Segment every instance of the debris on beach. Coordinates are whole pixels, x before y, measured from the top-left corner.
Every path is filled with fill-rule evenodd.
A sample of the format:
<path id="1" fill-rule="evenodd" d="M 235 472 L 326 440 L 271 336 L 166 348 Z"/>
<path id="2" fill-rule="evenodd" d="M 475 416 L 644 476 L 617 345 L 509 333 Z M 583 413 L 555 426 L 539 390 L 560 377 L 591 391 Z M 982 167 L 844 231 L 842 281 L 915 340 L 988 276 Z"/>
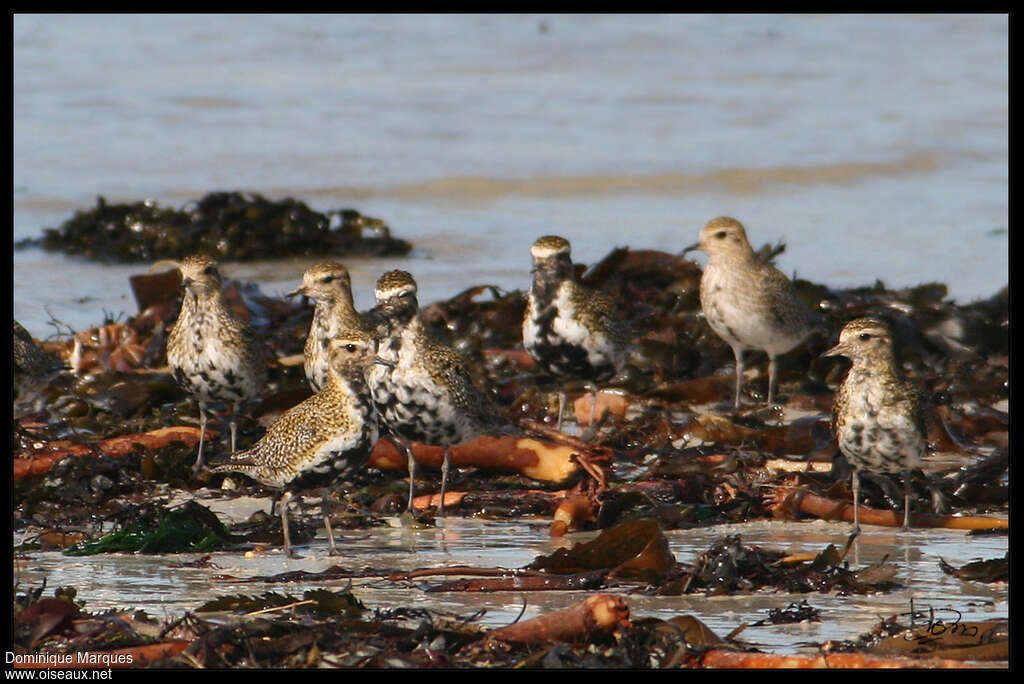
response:
<path id="1" fill-rule="evenodd" d="M 1009 296 L 1006 287 L 987 300 L 958 305 L 938 283 L 894 291 L 881 284 L 841 291 L 797 279 L 796 293 L 823 316 L 833 337 L 815 336 L 779 361 L 778 393 L 785 410 L 763 405 L 768 383 L 763 369 L 744 382 L 745 408 L 732 411 L 732 353 L 699 316 L 699 266 L 672 254 L 619 248 L 578 277 L 618 300 L 635 333 L 635 351 L 627 368 L 600 391 L 592 425 L 589 387 L 546 377 L 521 347 L 525 293 L 481 285 L 421 309 L 427 329 L 465 355 L 477 384 L 521 432 L 485 437 L 451 449 L 458 476 L 444 499 L 448 515 L 537 519 L 552 538 L 590 529 L 598 535 L 517 568 L 359 568 L 340 563 L 318 573 L 242 579 L 264 582 L 325 582 L 375 576 L 380 582 L 418 580 L 429 593 L 515 590 L 580 592 L 572 607 L 494 630 L 474 624 L 474 618 L 408 608 L 370 612 L 343 591 L 225 595 L 198 611 L 168 622 L 126 611 L 95 615 L 66 595 L 51 598 L 24 588 L 15 612 L 15 653 L 131 653 L 134 662 L 171 667 L 479 667 L 483 666 L 724 667 L 861 666 L 960 667 L 961 657 L 1005 659 L 1005 623 L 971 623 L 981 642 L 944 642 L 943 648 L 888 651 L 881 644 L 908 629 L 923 644 L 921 626 L 894 615 L 874 640 L 824 644 L 816 656 L 757 654 L 736 636 L 716 635 L 689 615 L 666 620 L 645 617 L 629 606 L 632 593 L 660 596 L 736 594 L 768 590 L 806 594 L 887 592 L 907 581 L 897 561 L 855 568 L 844 549 L 830 546 L 783 554 L 743 543 L 742 534 L 723 537 L 688 564 L 673 558 L 664 531 L 769 520 L 853 519 L 848 466 L 837 450 L 829 425 L 833 391 L 846 370 L 841 359 L 820 358 L 846 320 L 869 314 L 893 319 L 901 366 L 929 398 L 929 448 L 944 458 L 912 473 L 913 523 L 1006 534 L 1009 503 Z M 163 274 L 138 274 L 130 283 L 140 309 L 136 315 L 57 339 L 20 341 L 38 363 L 16 404 L 13 425 L 14 527 L 26 541 L 15 553 L 57 548 L 76 553 L 252 551 L 281 544 L 279 518 L 260 510 L 247 521 L 225 525 L 201 505 L 170 507 L 171 497 L 209 486 L 221 497 L 256 496 L 271 501 L 271 492 L 245 479 L 190 472 L 198 434 L 195 402 L 176 387 L 166 368 L 165 339 L 177 313 L 177 281 Z M 239 424 L 240 447 L 254 443 L 279 414 L 310 395 L 300 360 L 312 313 L 306 304 L 267 296 L 251 285 L 227 281 L 226 295 L 247 310 L 270 361 L 268 390 Z M 404 510 L 406 463 L 391 443 L 381 440 L 365 468 L 345 475 L 325 502 L 334 525 L 358 531 Z M 887 475 L 863 477 L 861 520 L 898 525 L 902 489 Z M 1008 582 L 1008 559 L 991 559 L 956 568 L 942 561 L 942 569 L 963 581 Z M 295 542 L 312 541 L 322 518 L 320 501 L 303 503 L 296 495 Z M 437 491 L 443 450 L 414 443 L 427 491 Z M 196 246 L 175 243 L 169 253 L 119 246 L 121 260 L 179 257 Z M 226 424 L 215 418 L 206 429 L 213 460 L 225 454 Z M 431 525 L 440 497 L 426 494 L 413 500 L 417 524 Z M 566 393 L 578 433 L 555 430 L 559 391 Z M 243 211 L 239 198 L 208 196 L 208 211 Z M 813 619 L 812 605 L 780 608 L 773 619 Z M 101 202 L 96 212 L 113 226 L 125 217 Z M 153 206 L 137 208 L 172 226 L 177 219 Z M 207 622 L 208 610 L 236 617 Z"/>

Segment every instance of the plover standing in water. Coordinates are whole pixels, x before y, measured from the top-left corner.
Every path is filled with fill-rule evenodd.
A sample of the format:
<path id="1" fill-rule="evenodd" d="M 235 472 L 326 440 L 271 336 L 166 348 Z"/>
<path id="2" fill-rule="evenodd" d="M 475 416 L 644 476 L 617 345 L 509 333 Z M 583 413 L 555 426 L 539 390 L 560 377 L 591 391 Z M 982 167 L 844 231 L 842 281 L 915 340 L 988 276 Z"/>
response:
<path id="1" fill-rule="evenodd" d="M 194 471 L 202 469 L 207 406 L 211 403 L 231 404 L 230 437 L 232 454 L 236 448 L 237 416 L 240 404 L 258 396 L 266 381 L 266 367 L 260 343 L 253 335 L 248 325 L 236 317 L 225 304 L 221 290 L 222 281 L 216 261 L 206 255 L 192 255 L 177 263 L 182 277 L 183 296 L 180 313 L 167 339 L 167 359 L 173 375 L 178 384 L 197 399 L 200 412 L 200 439 Z"/>
<path id="2" fill-rule="evenodd" d="M 366 371 L 373 364 L 376 344 L 368 332 L 350 331 L 330 340 L 328 348 L 329 363 L 327 379 L 322 390 L 284 413 L 252 448 L 235 456 L 231 462 L 212 468 L 213 473 L 236 472 L 244 474 L 267 486 L 283 490 L 280 505 L 286 554 L 291 554 L 287 508 L 293 492 L 309 488 L 329 486 L 339 475 L 366 462 L 378 438 L 378 424 L 366 380 Z M 336 551 L 334 538 L 325 506 L 324 516 L 332 556 Z"/>
<path id="3" fill-rule="evenodd" d="M 581 379 L 596 383 L 608 380 L 618 372 L 629 356 L 630 326 L 618 316 L 612 301 L 602 293 L 585 287 L 576 282 L 571 257 L 571 247 L 569 241 L 557 236 L 544 236 L 535 241 L 531 249 L 533 262 L 532 281 L 523 322 L 523 346 L 544 370 L 559 379 Z M 560 390 L 558 424 L 560 430 L 565 393 Z M 596 407 L 596 387 L 592 386 L 592 424 Z"/>
<path id="4" fill-rule="evenodd" d="M 287 296 L 303 295 L 314 301 L 314 313 L 304 349 L 304 368 L 307 379 L 314 392 L 320 391 L 326 383 L 330 362 L 329 341 L 338 335 L 353 331 L 372 331 L 372 327 L 354 307 L 349 273 L 344 265 L 336 261 L 325 261 L 312 266 L 304 272 L 301 286 Z"/>
<path id="5" fill-rule="evenodd" d="M 854 529 L 859 531 L 859 519 L 857 511 L 860 469 L 887 472 L 903 472 L 905 495 L 904 529 L 910 525 L 910 470 L 919 466 L 927 444 L 923 403 L 917 388 L 903 377 L 895 362 L 891 327 L 882 319 L 867 317 L 848 322 L 840 333 L 839 343 L 824 353 L 825 356 L 843 355 L 852 361 L 852 365 L 836 394 L 833 412 L 832 427 L 840 448 L 853 469 L 852 486 L 854 501 Z"/>
<path id="6" fill-rule="evenodd" d="M 415 462 L 410 441 L 445 447 L 442 474 L 440 516 L 444 513 L 444 496 L 450 464 L 450 447 L 472 439 L 489 430 L 495 419 L 487 414 L 485 398 L 475 387 L 464 360 L 457 352 L 429 336 L 418 316 L 417 284 L 409 272 L 394 270 L 384 274 L 378 279 L 375 290 L 377 305 L 373 313 L 379 316 L 377 364 L 369 371 L 368 382 L 382 422 L 393 436 L 399 439 L 408 459 L 410 489 L 408 509 L 411 513 L 414 489 Z"/>
<path id="7" fill-rule="evenodd" d="M 718 217 L 708 222 L 700 232 L 699 241 L 687 247 L 682 254 L 695 250 L 705 251 L 709 258 L 700 281 L 700 299 L 703 312 L 712 330 L 732 347 L 736 365 L 735 409 L 739 410 L 743 377 L 743 351 L 748 350 L 764 350 L 769 356 L 768 404 L 774 403 L 778 357 L 799 345 L 815 328 L 806 309 L 798 298 L 790 280 L 774 266 L 759 259 L 751 247 L 742 224 L 734 218 Z"/>

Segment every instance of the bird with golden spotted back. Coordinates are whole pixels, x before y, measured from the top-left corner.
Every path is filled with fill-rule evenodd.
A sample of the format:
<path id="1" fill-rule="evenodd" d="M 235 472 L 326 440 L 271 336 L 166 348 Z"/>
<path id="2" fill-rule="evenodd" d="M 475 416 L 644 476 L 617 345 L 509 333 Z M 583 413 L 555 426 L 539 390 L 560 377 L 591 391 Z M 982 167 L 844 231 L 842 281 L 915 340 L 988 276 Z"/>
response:
<path id="1" fill-rule="evenodd" d="M 336 261 L 324 261 L 309 267 L 303 274 L 302 284 L 287 296 L 303 295 L 314 301 L 314 312 L 304 348 L 304 368 L 307 379 L 314 392 L 320 391 L 326 382 L 330 363 L 328 346 L 331 339 L 352 331 L 372 331 L 374 326 L 355 309 L 349 272 L 344 265 Z"/>
<path id="2" fill-rule="evenodd" d="M 418 315 L 417 284 L 409 272 L 394 269 L 378 278 L 375 290 L 378 345 L 377 363 L 369 372 L 368 380 L 381 421 L 407 456 L 410 480 L 408 511 L 412 511 L 416 463 L 411 448 L 412 441 L 445 447 L 442 475 L 440 515 L 444 514 L 444 497 L 450 465 L 450 447 L 470 440 L 498 426 L 498 422 L 488 411 L 489 404 L 474 384 L 466 362 L 459 353 L 429 335 Z"/>
<path id="3" fill-rule="evenodd" d="M 531 248 L 533 265 L 531 286 L 528 295 L 522 330 L 524 348 L 547 373 L 559 379 L 579 379 L 597 383 L 609 380 L 620 370 L 628 359 L 631 339 L 630 327 L 617 310 L 612 300 L 603 293 L 586 287 L 576 281 L 571 256 L 571 245 L 565 238 L 549 235 L 537 239 Z M 558 424 L 560 430 L 565 394 L 560 390 Z M 596 386 L 592 386 L 592 425 L 596 404 Z"/>
<path id="4" fill-rule="evenodd" d="M 236 451 L 237 416 L 241 405 L 258 397 L 266 382 L 267 370 L 260 341 L 253 334 L 248 324 L 236 317 L 224 302 L 222 291 L 222 278 L 216 261 L 207 255 L 193 255 L 175 263 L 181 271 L 183 294 L 179 316 L 167 339 L 167 357 L 172 374 L 179 385 L 197 399 L 200 411 L 200 439 L 194 471 L 203 468 L 203 451 L 206 423 L 206 409 L 211 404 L 231 404 L 230 435 L 232 452 Z"/>
<path id="5" fill-rule="evenodd" d="M 910 470 L 919 466 L 927 445 L 924 404 L 918 389 L 904 377 L 897 365 L 894 354 L 892 328 L 885 320 L 875 317 L 865 317 L 848 322 L 841 331 L 838 343 L 822 355 L 829 356 L 846 356 L 853 363 L 836 394 L 833 411 L 832 427 L 841 451 L 853 469 L 852 486 L 854 501 L 854 528 L 860 530 L 857 509 L 859 486 L 859 471 L 863 469 L 888 473 L 903 472 L 905 495 L 904 529 L 910 526 Z"/>
<path id="6" fill-rule="evenodd" d="M 759 259 L 750 245 L 743 225 L 732 217 L 718 217 L 708 222 L 700 232 L 699 241 L 687 247 L 682 254 L 695 250 L 705 251 L 709 259 L 700 281 L 700 298 L 702 311 L 711 329 L 733 349 L 736 365 L 736 383 L 734 408 L 739 411 L 743 378 L 743 351 L 748 350 L 764 350 L 769 358 L 768 404 L 775 401 L 777 357 L 795 348 L 813 332 L 815 327 L 807 310 L 797 296 L 791 281 L 772 265 Z"/>
<path id="7" fill-rule="evenodd" d="M 365 464 L 378 438 L 378 421 L 366 380 L 367 370 L 375 363 L 376 343 L 372 335 L 365 331 L 351 330 L 331 339 L 328 346 L 329 362 L 327 379 L 321 391 L 283 413 L 254 446 L 232 458 L 231 462 L 211 468 L 213 473 L 236 472 L 283 492 L 280 503 L 286 555 L 292 554 L 287 515 L 288 503 L 296 491 L 330 486 L 342 475 Z M 335 552 L 335 541 L 325 509 L 325 520 L 332 556 Z"/>

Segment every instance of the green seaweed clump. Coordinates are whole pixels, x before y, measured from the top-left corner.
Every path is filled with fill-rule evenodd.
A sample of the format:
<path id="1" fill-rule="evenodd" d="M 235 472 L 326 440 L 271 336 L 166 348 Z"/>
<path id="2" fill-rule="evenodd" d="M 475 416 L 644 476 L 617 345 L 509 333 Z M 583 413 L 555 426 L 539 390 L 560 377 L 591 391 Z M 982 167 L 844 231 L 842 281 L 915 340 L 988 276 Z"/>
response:
<path id="1" fill-rule="evenodd" d="M 233 538 L 216 516 L 207 508 L 194 502 L 187 502 L 184 506 L 174 509 L 160 507 L 152 514 L 143 515 L 136 522 L 126 525 L 95 540 L 81 542 L 64 550 L 64 554 L 70 556 L 84 556 L 105 553 L 130 552 L 151 554 L 166 553 L 203 552 L 221 550 L 231 543 Z"/>
<path id="2" fill-rule="evenodd" d="M 182 210 L 160 207 L 153 199 L 126 204 L 109 204 L 104 197 L 98 197 L 95 209 L 77 211 L 57 229 L 46 228 L 42 238 L 18 241 L 16 247 L 35 246 L 104 261 L 125 262 L 145 262 L 163 259 L 179 259 L 203 251 L 221 260 L 243 261 L 291 256 L 402 255 L 412 249 L 409 242 L 391 237 L 389 228 L 382 220 L 362 215 L 352 209 L 331 210 L 321 214 L 293 197 L 273 202 L 256 193 L 211 192 Z"/>

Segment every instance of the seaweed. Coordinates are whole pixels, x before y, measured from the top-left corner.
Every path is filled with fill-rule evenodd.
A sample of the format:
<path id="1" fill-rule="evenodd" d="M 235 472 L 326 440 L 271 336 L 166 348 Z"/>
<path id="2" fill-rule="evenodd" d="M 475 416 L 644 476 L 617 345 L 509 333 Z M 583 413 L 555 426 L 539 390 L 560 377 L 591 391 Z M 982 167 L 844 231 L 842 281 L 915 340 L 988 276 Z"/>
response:
<path id="1" fill-rule="evenodd" d="M 818 358 L 831 342 L 821 335 L 780 360 L 779 395 L 786 412 L 762 405 L 768 382 L 756 360 L 744 388 L 747 407 L 731 411 L 733 354 L 698 315 L 699 266 L 667 253 L 617 248 L 581 277 L 617 298 L 638 336 L 631 366 L 598 394 L 601 411 L 589 424 L 589 388 L 544 376 L 519 344 L 525 293 L 480 285 L 422 309 L 427 328 L 467 355 L 480 386 L 518 426 L 517 432 L 453 447 L 454 484 L 445 501 L 449 514 L 496 520 L 536 515 L 554 538 L 578 530 L 601 530 L 596 539 L 539 557 L 525 568 L 391 568 L 332 565 L 324 569 L 242 577 L 214 574 L 213 582 L 321 584 L 359 578 L 416 586 L 423 592 L 558 591 L 581 597 L 569 612 L 501 633 L 474 624 L 480 615 L 453 615 L 404 605 L 370 612 L 346 604 L 349 591 L 221 597 L 217 624 L 188 613 L 163 623 L 129 614 L 89 615 L 77 604 L 33 590 L 16 599 L 16 614 L 38 605 L 16 623 L 16 652 L 65 653 L 85 649 L 130 649 L 136 663 L 167 667 L 657 667 L 672 666 L 771 667 L 796 663 L 796 657 L 751 652 L 732 634 L 719 637 L 692 616 L 623 618 L 628 596 L 745 595 L 760 592 L 844 595 L 896 591 L 906 574 L 897 562 L 851 567 L 845 549 L 830 545 L 791 555 L 745 543 L 740 535 L 722 537 L 689 562 L 676 561 L 663 532 L 728 523 L 815 518 L 838 521 L 851 514 L 848 464 L 838 453 L 828 424 L 833 390 L 846 368 L 837 360 Z M 37 549 L 68 548 L 68 554 L 113 552 L 176 553 L 218 549 L 256 555 L 281 542 L 280 519 L 261 510 L 227 529 L 197 503 L 170 510 L 161 501 L 205 487 L 202 497 L 270 496 L 272 492 L 248 481 L 190 472 L 197 435 L 194 404 L 166 376 L 163 341 L 176 312 L 177 280 L 154 274 L 132 279 L 140 313 L 61 339 L 37 343 L 21 335 L 23 357 L 37 347 L 52 360 L 25 376 L 35 382 L 13 424 L 14 527 L 29 537 L 16 551 L 29 557 Z M 938 283 L 893 292 L 882 285 L 840 290 L 798 280 L 794 286 L 834 333 L 851 317 L 880 312 L 895 321 L 903 368 L 931 400 L 928 441 L 940 458 L 910 475 L 914 528 L 936 525 L 1006 535 L 1010 491 L 1008 289 L 968 306 L 949 301 Z M 872 633 L 852 642 L 829 641 L 799 663 L 823 667 L 917 664 L 911 657 L 1006 659 L 1006 622 L 962 623 L 980 637 L 971 642 L 936 633 L 940 620 L 919 612 L 886 617 Z M 276 415 L 309 395 L 300 360 L 311 313 L 305 304 L 262 295 L 250 285 L 228 282 L 224 296 L 250 309 L 254 329 L 269 347 L 271 388 L 238 425 L 241 447 L 254 442 Z M 325 510 L 336 528 L 363 530 L 404 509 L 406 460 L 383 440 L 366 467 L 346 475 L 326 500 L 296 495 L 293 529 L 299 545 L 314 540 Z M 860 520 L 899 525 L 902 488 L 889 474 L 865 474 Z M 941 568 L 962 581 L 1008 583 L 1008 557 Z M 755 625 L 828 618 L 802 601 L 773 610 Z M 436 488 L 441 449 L 415 444 L 424 489 Z M 560 390 L 576 408 L 579 438 L 553 429 Z M 567 615 L 586 630 L 530 642 Z M 615 619 L 599 633 L 588 630 L 592 604 L 608 606 Z M 421 496 L 412 503 L 422 517 L 409 525 L 430 527 L 437 497 Z M 207 427 L 210 449 L 223 450 L 224 429 L 216 419 Z M 218 567 L 203 557 L 178 564 L 208 573 Z M 89 524 L 116 530 L 97 540 Z M 235 610 L 266 611 L 240 620 Z M 221 196 L 221 209 L 244 206 Z M 52 359 L 59 357 L 73 372 L 61 372 Z M 335 608 L 316 612 L 321 599 Z"/>
<path id="2" fill-rule="evenodd" d="M 256 193 L 230 192 L 211 192 L 180 210 L 159 206 L 153 199 L 123 204 L 110 204 L 101 195 L 92 209 L 78 211 L 58 228 L 46 228 L 41 238 L 20 240 L 15 247 L 38 247 L 107 262 L 145 262 L 163 259 L 179 259 L 189 254 L 204 252 L 220 260 L 244 261 L 288 256 L 347 255 L 403 255 L 411 249 L 410 242 L 392 237 L 389 227 L 382 220 L 362 215 L 352 209 L 329 210 L 321 214 L 295 198 L 271 201 Z"/>
<path id="3" fill-rule="evenodd" d="M 236 540 L 209 509 L 193 501 L 189 501 L 179 508 L 169 509 L 161 507 L 147 511 L 135 522 L 126 525 L 95 540 L 80 542 L 64 550 L 64 554 L 70 556 L 84 556 L 102 553 L 127 552 L 155 554 L 162 553 L 203 552 L 220 550 Z"/>

